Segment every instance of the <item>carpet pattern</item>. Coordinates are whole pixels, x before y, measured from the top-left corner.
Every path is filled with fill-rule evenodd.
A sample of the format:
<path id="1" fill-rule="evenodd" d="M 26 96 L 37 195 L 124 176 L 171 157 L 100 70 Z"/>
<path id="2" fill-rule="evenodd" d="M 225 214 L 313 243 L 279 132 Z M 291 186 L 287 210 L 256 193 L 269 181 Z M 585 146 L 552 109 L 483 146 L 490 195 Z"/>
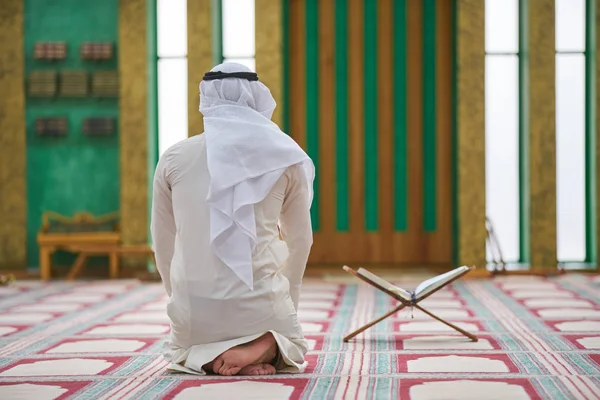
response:
<path id="1" fill-rule="evenodd" d="M 569 275 L 550 279 L 538 277 L 500 277 L 493 280 L 463 280 L 420 303 L 434 313 L 478 335 L 480 340 L 475 344 L 418 311 L 403 310 L 346 344 L 342 342 L 343 335 L 384 313 L 395 305 L 394 301 L 365 284 L 352 281 L 307 281 L 302 295 L 300 317 L 311 348 L 305 372 L 295 375 L 278 375 L 267 379 L 203 377 L 167 373 L 160 351 L 169 327 L 164 309 L 166 298 L 160 285 L 132 281 L 62 282 L 49 283 L 19 282 L 14 286 L 0 288 L 0 399 L 209 399 L 213 398 L 302 399 L 383 399 L 394 398 L 423 400 L 446 399 L 600 399 L 600 276 Z M 418 282 L 401 282 L 403 287 L 413 288 Z"/>

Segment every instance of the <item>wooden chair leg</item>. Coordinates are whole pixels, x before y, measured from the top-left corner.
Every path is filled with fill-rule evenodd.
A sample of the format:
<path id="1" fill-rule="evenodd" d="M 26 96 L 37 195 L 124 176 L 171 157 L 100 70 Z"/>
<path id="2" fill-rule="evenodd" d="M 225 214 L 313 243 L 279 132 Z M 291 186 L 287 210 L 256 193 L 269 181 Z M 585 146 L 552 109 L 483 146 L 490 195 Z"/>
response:
<path id="1" fill-rule="evenodd" d="M 343 341 L 346 342 L 378 323 L 391 316 L 406 307 L 403 303 L 389 312 L 377 319 L 364 326 L 344 337 Z"/>
<path id="2" fill-rule="evenodd" d="M 478 338 L 474 335 L 451 323 L 444 320 L 440 318 L 423 308 L 417 304 L 414 307 L 420 310 L 436 320 L 454 329 L 472 340 L 470 341 L 477 342 Z"/>
<path id="3" fill-rule="evenodd" d="M 109 253 L 109 278 L 112 279 L 117 279 L 119 276 L 119 255 L 118 253 L 113 251 Z"/>
<path id="4" fill-rule="evenodd" d="M 40 276 L 42 281 L 46 281 L 50 280 L 51 276 L 51 260 L 52 254 L 51 250 L 47 247 L 41 247 L 39 255 L 40 259 Z"/>
<path id="5" fill-rule="evenodd" d="M 67 276 L 67 280 L 73 281 L 81 272 L 87 260 L 88 255 L 84 252 L 81 252 L 77 257 Z"/>

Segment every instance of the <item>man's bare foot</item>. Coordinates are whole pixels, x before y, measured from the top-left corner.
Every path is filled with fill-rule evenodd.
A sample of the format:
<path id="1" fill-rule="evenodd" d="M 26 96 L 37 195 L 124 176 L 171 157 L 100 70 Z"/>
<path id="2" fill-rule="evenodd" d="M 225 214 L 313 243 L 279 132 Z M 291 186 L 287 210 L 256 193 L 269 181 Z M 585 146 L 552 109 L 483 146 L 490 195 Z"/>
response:
<path id="1" fill-rule="evenodd" d="M 238 375 L 272 375 L 276 374 L 276 370 L 274 366 L 270 364 L 254 364 L 245 367 L 241 369 Z"/>
<path id="2" fill-rule="evenodd" d="M 276 357 L 277 345 L 272 333 L 268 333 L 251 342 L 234 347 L 226 351 L 215 359 L 212 363 L 212 369 L 214 373 L 225 376 L 231 376 L 240 373 L 243 368 L 253 365 L 268 364 L 272 362 Z"/>
<path id="3" fill-rule="evenodd" d="M 202 366 L 202 369 L 208 374 L 214 374 L 213 368 L 214 360 Z"/>

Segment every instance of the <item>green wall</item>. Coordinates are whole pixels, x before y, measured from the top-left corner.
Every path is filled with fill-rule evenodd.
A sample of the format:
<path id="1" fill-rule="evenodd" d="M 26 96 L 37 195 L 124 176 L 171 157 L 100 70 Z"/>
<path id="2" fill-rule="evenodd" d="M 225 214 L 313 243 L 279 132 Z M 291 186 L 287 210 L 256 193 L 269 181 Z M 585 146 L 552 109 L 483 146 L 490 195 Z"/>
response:
<path id="1" fill-rule="evenodd" d="M 118 117 L 118 101 L 114 99 L 95 99 L 90 97 L 81 99 L 36 99 L 28 97 L 26 103 L 27 149 L 27 248 L 28 266 L 39 266 L 36 236 L 40 228 L 42 212 L 49 210 L 68 215 L 81 211 L 101 214 L 119 210 L 119 146 L 118 133 L 109 137 L 89 138 L 81 133 L 82 120 L 87 117 Z M 87 1 L 75 0 L 25 0 L 25 35 L 26 75 L 33 70 L 86 70 L 90 72 L 103 69 L 117 70 L 118 0 Z M 35 119 L 41 116 L 66 116 L 68 120 L 68 135 L 62 138 L 38 138 L 35 132 Z M 115 58 L 109 61 L 93 62 L 80 60 L 79 53 L 80 44 L 86 41 L 109 41 L 115 44 Z M 33 48 L 37 41 L 63 41 L 67 43 L 67 59 L 55 62 L 40 62 L 33 59 Z"/>

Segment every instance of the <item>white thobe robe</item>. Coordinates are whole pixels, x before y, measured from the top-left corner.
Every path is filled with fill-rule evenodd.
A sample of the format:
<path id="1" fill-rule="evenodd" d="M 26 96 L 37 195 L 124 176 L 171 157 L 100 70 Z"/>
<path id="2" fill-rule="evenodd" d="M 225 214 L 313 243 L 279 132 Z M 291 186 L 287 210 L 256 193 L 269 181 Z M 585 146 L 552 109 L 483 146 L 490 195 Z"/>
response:
<path id="1" fill-rule="evenodd" d="M 298 303 L 303 275 L 312 242 L 312 231 L 309 212 L 310 202 L 307 180 L 299 165 L 290 166 L 276 183 L 264 200 L 254 206 L 257 239 L 253 257 L 254 288 L 250 289 L 211 251 L 209 233 L 209 207 L 206 201 L 209 184 L 205 137 L 198 135 L 178 143 L 165 152 L 159 161 L 154 180 L 151 228 L 157 267 L 169 297 L 167 312 L 171 322 L 171 334 L 165 348 L 165 357 L 171 361 L 170 369 L 191 373 L 204 374 L 202 367 L 230 348 L 253 340 L 268 332 L 273 334 L 279 348 L 279 361 L 276 367 L 279 371 L 298 372 L 302 368 L 307 347 L 297 316 Z M 283 239 L 279 237 L 278 224 Z"/>

